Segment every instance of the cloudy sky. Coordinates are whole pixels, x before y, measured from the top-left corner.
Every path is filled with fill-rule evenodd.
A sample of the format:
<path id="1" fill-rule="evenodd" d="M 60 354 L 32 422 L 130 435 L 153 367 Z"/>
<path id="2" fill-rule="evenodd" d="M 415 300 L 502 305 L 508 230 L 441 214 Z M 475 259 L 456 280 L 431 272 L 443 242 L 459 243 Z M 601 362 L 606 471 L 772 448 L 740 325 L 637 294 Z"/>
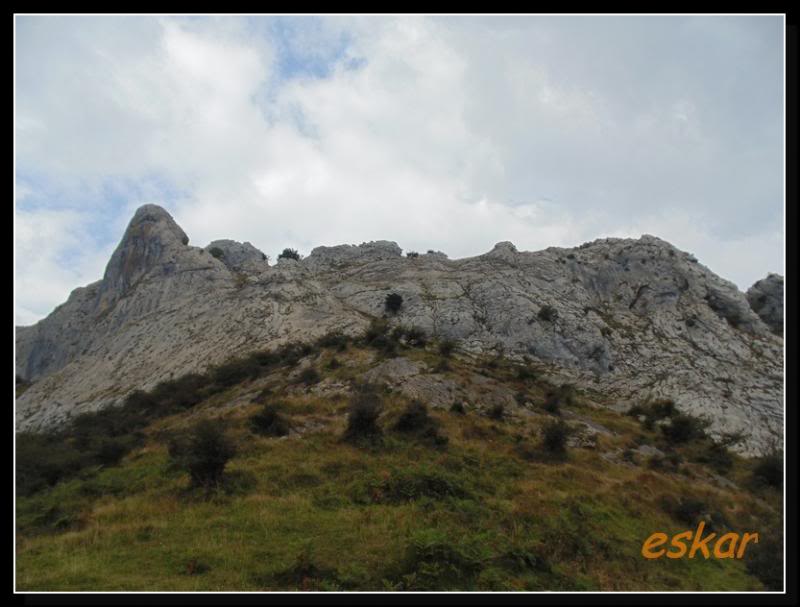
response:
<path id="1" fill-rule="evenodd" d="M 406 250 L 443 250 L 453 259 L 485 253 L 498 241 L 512 240 L 521 251 L 575 245 L 600 237 L 654 234 L 696 255 L 701 262 L 744 289 L 769 271 L 783 273 L 783 20 L 779 17 L 557 17 L 553 16 L 393 17 L 52 17 L 18 16 L 15 20 L 15 145 L 16 323 L 32 324 L 65 300 L 72 289 L 98 280 L 133 211 L 144 202 L 164 205 L 198 247 L 220 237 L 252 242 L 272 258 L 287 245 L 307 255 L 314 246 L 392 239 Z"/>

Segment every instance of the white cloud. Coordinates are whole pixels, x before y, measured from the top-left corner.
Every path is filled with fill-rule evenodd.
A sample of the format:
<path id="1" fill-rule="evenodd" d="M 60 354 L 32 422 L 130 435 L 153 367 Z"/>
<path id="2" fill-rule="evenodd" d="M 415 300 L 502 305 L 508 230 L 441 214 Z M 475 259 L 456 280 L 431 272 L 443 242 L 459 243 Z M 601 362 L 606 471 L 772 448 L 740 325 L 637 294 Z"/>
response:
<path id="1" fill-rule="evenodd" d="M 17 22 L 16 166 L 44 175 L 65 190 L 102 192 L 109 178 L 154 185 L 122 189 L 116 215 L 120 227 L 136 205 L 157 200 L 159 178 L 170 186 L 166 205 L 196 244 L 219 238 L 248 240 L 272 256 L 286 245 L 308 252 L 312 246 L 391 238 L 407 249 L 440 249 L 455 257 L 479 254 L 501 240 L 513 240 L 521 250 L 570 245 L 598 237 L 649 232 L 692 250 L 704 264 L 744 287 L 769 271 L 781 271 L 779 138 L 773 128 L 779 100 L 769 88 L 770 28 L 737 23 L 720 28 L 708 21 L 604 21 L 602 25 L 573 19 L 468 19 L 356 17 L 285 21 L 291 26 L 278 45 L 245 19 L 31 18 Z M 60 255 L 84 245 L 93 207 L 78 216 L 54 218 L 66 231 L 52 241 L 36 241 L 43 260 L 27 267 L 25 280 L 17 283 L 18 301 L 33 317 L 63 301 L 64 285 L 79 286 L 87 275 L 64 270 Z M 290 53 L 293 63 L 329 61 L 324 76 L 299 71 L 288 81 L 277 72 L 280 53 Z M 721 50 L 742 43 L 751 50 L 744 67 L 730 68 Z M 693 62 L 683 49 L 704 52 L 695 45 L 708 34 L 718 47 Z M 31 245 L 32 231 L 17 230 L 18 251 Z M 83 265 L 89 275 L 104 251 L 93 250 Z M 38 289 L 38 285 L 58 273 L 58 289 Z M 746 86 L 762 86 L 763 96 L 752 96 Z M 736 144 L 749 132 L 754 148 Z"/>
<path id="2" fill-rule="evenodd" d="M 79 286 L 83 286 L 100 278 L 111 251 L 110 247 L 98 247 L 85 237 L 83 226 L 87 220 L 85 214 L 73 211 L 39 209 L 30 211 L 17 211 L 15 219 L 15 292 L 16 324 L 21 325 L 31 324 L 51 311 L 54 306 L 64 302 L 71 291 Z"/>

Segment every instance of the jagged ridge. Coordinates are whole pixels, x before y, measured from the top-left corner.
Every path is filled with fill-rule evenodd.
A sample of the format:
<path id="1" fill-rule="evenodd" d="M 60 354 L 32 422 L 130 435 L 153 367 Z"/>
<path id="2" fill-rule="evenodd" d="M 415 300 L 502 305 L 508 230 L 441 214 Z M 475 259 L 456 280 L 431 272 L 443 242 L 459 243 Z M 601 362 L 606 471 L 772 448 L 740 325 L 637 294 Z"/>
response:
<path id="1" fill-rule="evenodd" d="M 755 313 L 742 292 L 700 264 L 694 257 L 655 237 L 597 240 L 573 249 L 551 248 L 535 252 L 520 252 L 510 243 L 500 243 L 486 255 L 449 261 L 441 252 L 407 259 L 395 242 L 379 241 L 356 246 L 318 247 L 302 261 L 282 259 L 273 266 L 253 245 L 219 240 L 203 249 L 189 245 L 187 236 L 163 208 L 147 204 L 135 213 L 100 282 L 73 291 L 67 302 L 34 326 L 17 329 L 17 373 L 34 384 L 17 400 L 17 429 L 42 429 L 59 425 L 77 413 L 119 403 L 132 388 L 148 388 L 163 379 L 207 367 L 231 356 L 290 341 L 313 339 L 335 328 L 351 334 L 361 332 L 373 317 L 382 315 L 384 298 L 390 291 L 402 294 L 404 304 L 392 323 L 418 327 L 436 336 L 459 340 L 463 350 L 477 354 L 499 349 L 513 357 L 527 356 L 549 367 L 554 376 L 617 396 L 620 409 L 650 397 L 669 396 L 685 411 L 713 419 L 713 431 L 745 431 L 744 452 L 757 453 L 782 433 L 783 339 Z M 546 305 L 556 310 L 557 318 L 545 320 L 539 314 Z M 225 253 L 218 258 L 209 253 L 214 246 Z"/>

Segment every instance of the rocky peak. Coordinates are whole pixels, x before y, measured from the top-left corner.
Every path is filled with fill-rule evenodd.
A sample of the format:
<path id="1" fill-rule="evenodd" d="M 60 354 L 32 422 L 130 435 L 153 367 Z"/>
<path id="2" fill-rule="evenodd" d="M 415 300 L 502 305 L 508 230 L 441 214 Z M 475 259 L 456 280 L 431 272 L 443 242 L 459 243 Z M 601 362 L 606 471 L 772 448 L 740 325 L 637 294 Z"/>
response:
<path id="1" fill-rule="evenodd" d="M 434 337 L 456 340 L 463 354 L 484 354 L 501 348 L 511 358 L 527 357 L 556 380 L 609 393 L 623 406 L 653 398 L 673 398 L 681 411 L 710 418 L 713 432 L 744 432 L 748 437 L 741 449 L 754 454 L 782 432 L 782 342 L 764 322 L 782 315 L 782 277 L 771 276 L 753 286 L 747 296 L 689 255 L 657 237 L 599 239 L 574 248 L 548 248 L 537 252 L 518 251 L 511 242 L 501 242 L 483 256 L 452 260 L 435 251 L 407 261 L 396 243 L 387 241 L 317 247 L 302 261 L 283 259 L 270 268 L 255 246 L 219 239 L 204 249 L 187 246 L 188 238 L 164 209 L 149 204 L 136 212 L 100 282 L 75 291 L 68 301 L 35 327 L 17 330 L 17 374 L 34 382 L 17 401 L 18 428 L 41 429 L 55 426 L 82 411 L 118 404 L 127 392 L 240 355 L 292 341 L 310 341 L 331 330 L 356 335 L 384 312 L 386 294 L 396 292 L 403 296 L 403 309 L 390 323 L 419 329 Z"/>
<path id="2" fill-rule="evenodd" d="M 767 277 L 756 282 L 748 290 L 746 294 L 747 299 L 752 309 L 770 328 L 777 335 L 783 335 L 783 306 L 784 280 L 783 276 L 771 272 Z"/>
<path id="3" fill-rule="evenodd" d="M 225 266 L 234 271 L 255 270 L 268 266 L 267 256 L 261 251 L 248 242 L 241 243 L 233 240 L 225 239 L 220 240 L 216 240 L 207 245 L 204 250 L 220 260 Z"/>
<path id="4" fill-rule="evenodd" d="M 107 266 L 101 285 L 100 302 L 107 305 L 112 300 L 127 294 L 133 286 L 146 274 L 155 267 L 174 261 L 175 255 L 188 246 L 189 238 L 166 210 L 157 205 L 148 204 L 137 209 L 126 230 L 120 243 L 114 252 Z"/>
<path id="5" fill-rule="evenodd" d="M 516 246 L 509 241 L 502 241 L 495 244 L 492 250 L 485 255 L 486 257 L 503 259 L 508 261 L 512 261 L 517 256 L 518 252 Z"/>
<path id="6" fill-rule="evenodd" d="M 303 262 L 310 267 L 319 267 L 344 263 L 350 263 L 362 261 L 376 261 L 402 257 L 402 249 L 393 241 L 378 240 L 358 245 L 321 246 L 314 248 L 309 256 Z"/>

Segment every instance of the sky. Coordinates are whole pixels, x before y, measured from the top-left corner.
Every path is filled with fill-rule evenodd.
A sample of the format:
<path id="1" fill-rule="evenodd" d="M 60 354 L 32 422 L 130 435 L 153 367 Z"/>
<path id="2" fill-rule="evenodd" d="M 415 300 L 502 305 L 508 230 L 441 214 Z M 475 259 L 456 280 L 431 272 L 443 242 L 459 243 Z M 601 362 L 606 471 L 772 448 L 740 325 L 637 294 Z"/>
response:
<path id="1" fill-rule="evenodd" d="M 198 247 L 223 238 L 250 242 L 273 259 L 286 246 L 307 254 L 316 246 L 392 240 L 405 250 L 441 250 L 454 259 L 482 254 L 501 241 L 512 241 L 520 251 L 573 246 L 598 238 L 655 235 L 694 255 L 705 265 L 743 290 L 770 272 L 784 273 L 784 108 L 783 19 L 778 16 L 26 16 L 15 16 L 15 323 L 33 324 L 66 300 L 73 289 L 99 280 L 135 209 L 149 202 L 165 207 Z"/>

